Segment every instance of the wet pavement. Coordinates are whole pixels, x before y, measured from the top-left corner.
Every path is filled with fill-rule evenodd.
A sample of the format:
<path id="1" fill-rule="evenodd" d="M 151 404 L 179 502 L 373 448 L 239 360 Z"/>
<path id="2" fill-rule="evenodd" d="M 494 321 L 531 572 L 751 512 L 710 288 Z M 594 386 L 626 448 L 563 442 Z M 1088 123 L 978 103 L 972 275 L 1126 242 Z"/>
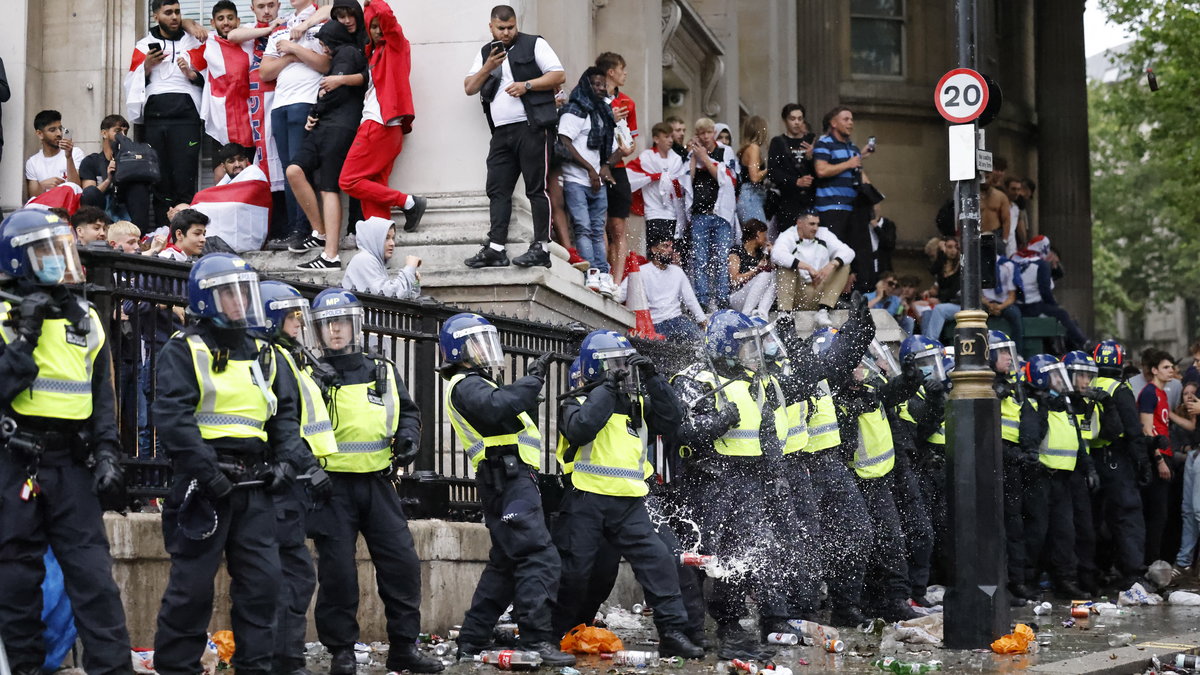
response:
<path id="1" fill-rule="evenodd" d="M 829 672 L 846 673 L 881 673 L 871 662 L 885 655 L 911 662 L 941 661 L 943 673 L 1009 673 L 1025 671 L 1042 665 L 1041 672 L 1056 672 L 1058 668 L 1045 669 L 1045 664 L 1078 659 L 1089 654 L 1115 656 L 1122 645 L 1110 645 L 1110 639 L 1125 633 L 1133 635 L 1133 659 L 1147 666 L 1152 655 L 1179 652 L 1164 646 L 1139 647 L 1139 643 L 1149 642 L 1200 630 L 1200 607 L 1167 605 L 1123 607 L 1084 619 L 1074 619 L 1072 625 L 1064 627 L 1064 622 L 1071 622 L 1070 603 L 1047 598 L 1053 605 L 1049 615 L 1034 615 L 1034 603 L 1013 610 L 1013 621 L 1032 626 L 1037 634 L 1038 653 L 1018 655 L 997 655 L 988 650 L 952 650 L 923 645 L 900 644 L 898 648 L 880 650 L 880 634 L 842 629 L 841 638 L 847 647 L 844 654 L 829 654 L 819 647 L 775 647 L 774 663 L 791 669 L 795 675 Z M 576 669 L 584 675 L 618 675 L 647 673 L 710 674 L 723 675 L 726 670 L 711 651 L 703 661 L 690 661 L 677 665 L 664 663 L 643 669 L 614 667 L 611 661 L 588 655 L 580 656 Z M 624 612 L 625 616 L 641 624 L 640 628 L 613 629 L 629 650 L 654 650 L 652 620 L 648 617 L 640 617 Z M 485 675 L 496 670 L 491 666 L 455 662 L 446 669 L 447 675 Z M 312 645 L 309 668 L 314 673 L 328 673 L 328 656 L 319 645 Z M 386 674 L 382 664 L 385 654 L 375 653 L 371 665 L 360 665 L 358 675 Z M 1127 649 L 1111 661 L 1110 667 L 1129 660 L 1131 651 Z M 1120 672 L 1142 672 L 1145 668 L 1132 668 Z"/>

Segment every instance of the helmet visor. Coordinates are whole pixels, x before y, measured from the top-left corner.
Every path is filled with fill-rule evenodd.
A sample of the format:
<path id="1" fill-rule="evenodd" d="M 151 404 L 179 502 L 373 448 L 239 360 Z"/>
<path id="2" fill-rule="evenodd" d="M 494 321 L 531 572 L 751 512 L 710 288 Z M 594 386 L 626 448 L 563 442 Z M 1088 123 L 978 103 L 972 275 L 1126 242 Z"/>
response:
<path id="1" fill-rule="evenodd" d="M 914 362 L 917 368 L 922 372 L 925 382 L 940 382 L 946 380 L 946 372 L 944 366 L 944 357 L 942 353 L 935 349 L 929 349 L 915 356 Z"/>
<path id="2" fill-rule="evenodd" d="M 504 355 L 497 329 L 491 325 L 478 325 L 454 333 L 454 337 L 461 340 L 466 362 L 472 365 L 490 370 L 504 368 Z"/>
<path id="3" fill-rule="evenodd" d="M 1019 359 L 1015 342 L 1010 340 L 994 343 L 989 345 L 989 357 L 993 370 L 998 374 L 1006 375 L 1015 372 Z"/>
<path id="4" fill-rule="evenodd" d="M 323 356 L 348 354 L 361 352 L 363 348 L 363 308 L 358 306 L 324 308 L 313 313 L 312 320 L 321 354 Z"/>
<path id="5" fill-rule="evenodd" d="M 766 361 L 765 355 L 769 346 L 773 346 L 778 354 L 779 342 L 773 332 L 773 327 L 770 323 L 765 325 L 758 325 L 736 332 L 733 337 L 740 341 L 738 352 L 738 360 L 741 365 L 750 371 L 757 372 L 765 369 Z M 777 358 L 772 355 L 771 360 Z"/>
<path id="6" fill-rule="evenodd" d="M 58 226 L 37 230 L 13 239 L 13 246 L 23 246 L 32 278 L 39 283 L 50 285 L 83 283 L 84 277 L 75 242 L 69 226 Z"/>
<path id="7" fill-rule="evenodd" d="M 1041 373 L 1046 377 L 1047 389 L 1060 394 L 1065 394 L 1074 391 L 1065 365 L 1059 362 L 1046 365 L 1041 368 Z"/>
<path id="8" fill-rule="evenodd" d="M 599 366 L 601 372 L 628 370 L 627 358 L 637 352 L 632 348 L 618 348 L 601 351 L 596 351 L 594 354 Z"/>
<path id="9" fill-rule="evenodd" d="M 874 368 L 883 379 L 889 379 L 896 376 L 900 373 L 900 368 L 891 350 L 876 339 L 871 342 L 867 354 L 864 355 L 864 360 L 868 360 L 872 361 Z"/>
<path id="10" fill-rule="evenodd" d="M 275 335 L 288 337 L 305 349 L 314 350 L 319 348 L 312 321 L 309 303 L 306 299 L 300 298 L 281 300 L 270 303 L 270 309 L 274 312 L 278 312 L 278 323 L 272 328 Z"/>
<path id="11" fill-rule="evenodd" d="M 882 379 L 886 380 L 887 378 L 874 357 L 869 353 L 863 355 L 859 365 L 854 372 L 854 379 L 860 382 L 865 382 Z"/>
<path id="12" fill-rule="evenodd" d="M 1085 362 L 1068 365 L 1067 370 L 1071 377 L 1071 382 L 1072 386 L 1075 391 L 1082 391 L 1091 388 L 1095 379 L 1098 374 L 1098 368 L 1091 364 Z"/>
<path id="13" fill-rule="evenodd" d="M 242 271 L 233 273 L 225 274 L 202 280 L 200 286 L 211 290 L 211 294 L 217 319 L 229 327 L 260 327 L 265 325 L 264 313 L 259 293 L 258 275 L 251 271 Z"/>

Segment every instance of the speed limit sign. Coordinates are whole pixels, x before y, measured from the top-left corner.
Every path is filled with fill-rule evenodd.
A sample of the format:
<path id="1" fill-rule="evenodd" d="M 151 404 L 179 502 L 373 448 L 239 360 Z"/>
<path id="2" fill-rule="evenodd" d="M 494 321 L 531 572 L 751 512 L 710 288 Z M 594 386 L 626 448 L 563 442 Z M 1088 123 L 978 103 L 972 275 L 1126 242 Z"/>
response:
<path id="1" fill-rule="evenodd" d="M 989 100 L 989 88 L 983 75 L 971 69 L 959 68 L 947 72 L 939 81 L 935 91 L 934 99 L 936 108 L 943 118 L 952 123 L 961 124 L 972 122 L 984 112 Z"/>

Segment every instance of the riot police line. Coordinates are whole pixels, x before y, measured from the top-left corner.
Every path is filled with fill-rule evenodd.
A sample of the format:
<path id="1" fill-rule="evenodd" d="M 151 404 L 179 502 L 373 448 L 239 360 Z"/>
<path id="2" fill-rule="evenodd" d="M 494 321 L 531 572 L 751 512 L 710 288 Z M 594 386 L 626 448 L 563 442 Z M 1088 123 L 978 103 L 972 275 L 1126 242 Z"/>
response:
<path id="1" fill-rule="evenodd" d="M 445 412 L 472 468 L 493 549 L 461 627 L 457 656 L 469 659 L 489 646 L 496 621 L 511 603 L 523 645 L 551 667 L 575 662 L 557 648 L 564 631 L 591 619 L 612 588 L 621 556 L 629 562 L 654 612 L 660 654 L 698 658 L 714 647 L 722 658 L 761 658 L 772 633 L 794 633 L 797 619 L 854 627 L 877 615 L 891 621 L 914 617 L 939 569 L 945 527 L 944 416 L 952 362 L 937 341 L 915 335 L 895 354 L 878 340 L 865 301 L 855 296 L 847 323 L 801 338 L 786 314 L 773 324 L 724 309 L 711 316 L 694 364 L 666 374 L 616 332 L 599 330 L 585 336 L 572 369 L 572 389 L 557 400 L 557 439 L 544 439 L 534 418 L 552 354 L 537 358 L 520 378 L 503 374 L 506 359 L 496 327 L 478 314 L 462 313 L 443 321 L 439 334 Z M 317 636 L 332 654 L 331 673 L 354 673 L 358 600 L 355 543 L 361 533 L 375 565 L 390 646 L 388 671 L 439 672 L 444 664 L 415 648 L 420 622 L 420 569 L 394 479 L 417 456 L 422 418 L 395 363 L 363 349 L 363 306 L 351 292 L 330 288 L 309 301 L 287 283 L 264 281 L 237 256 L 210 253 L 190 268 L 187 325 L 163 346 L 156 361 L 155 423 L 175 476 L 162 513 L 163 538 L 172 563 L 154 637 L 158 673 L 198 673 L 212 611 L 215 573 L 223 557 L 230 573 L 236 670 L 250 672 L 303 673 L 305 615 L 316 586 Z M 70 228 L 50 213 L 23 209 L 0 224 L 0 263 L 3 267 L 0 393 L 4 445 L 0 467 L 0 634 L 16 673 L 36 672 L 44 657 L 40 623 L 42 556 L 50 545 L 61 562 L 89 673 L 130 672 L 129 640 L 101 519 L 102 510 L 124 505 L 108 345 L 98 313 L 69 287 L 84 280 Z M 1133 395 L 1120 377 L 1121 345 L 1101 342 L 1094 354 L 1038 355 L 1020 365 L 1013 341 L 993 332 L 990 352 L 1003 414 L 1009 595 L 1016 603 L 1037 596 L 1043 571 L 1057 594 L 1074 598 L 1096 595 L 1103 581 L 1129 585 L 1142 576 L 1128 498 L 1147 447 L 1127 418 Z M 568 488 L 550 527 L 536 480 L 546 443 L 553 443 Z M 1094 511 L 1109 519 L 1118 554 L 1102 563 L 1096 559 Z M 684 552 L 738 563 L 735 572 L 706 580 Z M 757 632 L 744 629 L 749 601 L 757 605 Z M 307 554 L 306 536 L 315 542 L 319 565 Z M 706 630 L 706 614 L 716 625 L 714 644 Z"/>

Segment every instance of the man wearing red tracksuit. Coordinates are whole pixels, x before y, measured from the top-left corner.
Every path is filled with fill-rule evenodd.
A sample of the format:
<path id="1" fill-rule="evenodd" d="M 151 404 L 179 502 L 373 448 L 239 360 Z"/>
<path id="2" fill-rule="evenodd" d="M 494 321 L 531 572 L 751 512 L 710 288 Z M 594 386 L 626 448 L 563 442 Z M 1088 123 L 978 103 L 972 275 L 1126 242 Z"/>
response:
<path id="1" fill-rule="evenodd" d="M 362 120 L 340 175 L 339 186 L 344 192 L 361 201 L 364 218 L 379 217 L 391 220 L 391 208 L 400 206 L 405 214 L 404 230 L 410 232 L 416 229 L 427 205 L 426 198 L 407 194 L 391 188 L 388 183 L 394 162 L 402 149 L 404 135 L 411 132 L 414 113 L 409 77 L 411 64 L 409 43 L 390 6 L 383 0 L 365 0 L 364 16 L 369 29 L 370 41 L 366 48 L 369 60 L 370 73 Z"/>

